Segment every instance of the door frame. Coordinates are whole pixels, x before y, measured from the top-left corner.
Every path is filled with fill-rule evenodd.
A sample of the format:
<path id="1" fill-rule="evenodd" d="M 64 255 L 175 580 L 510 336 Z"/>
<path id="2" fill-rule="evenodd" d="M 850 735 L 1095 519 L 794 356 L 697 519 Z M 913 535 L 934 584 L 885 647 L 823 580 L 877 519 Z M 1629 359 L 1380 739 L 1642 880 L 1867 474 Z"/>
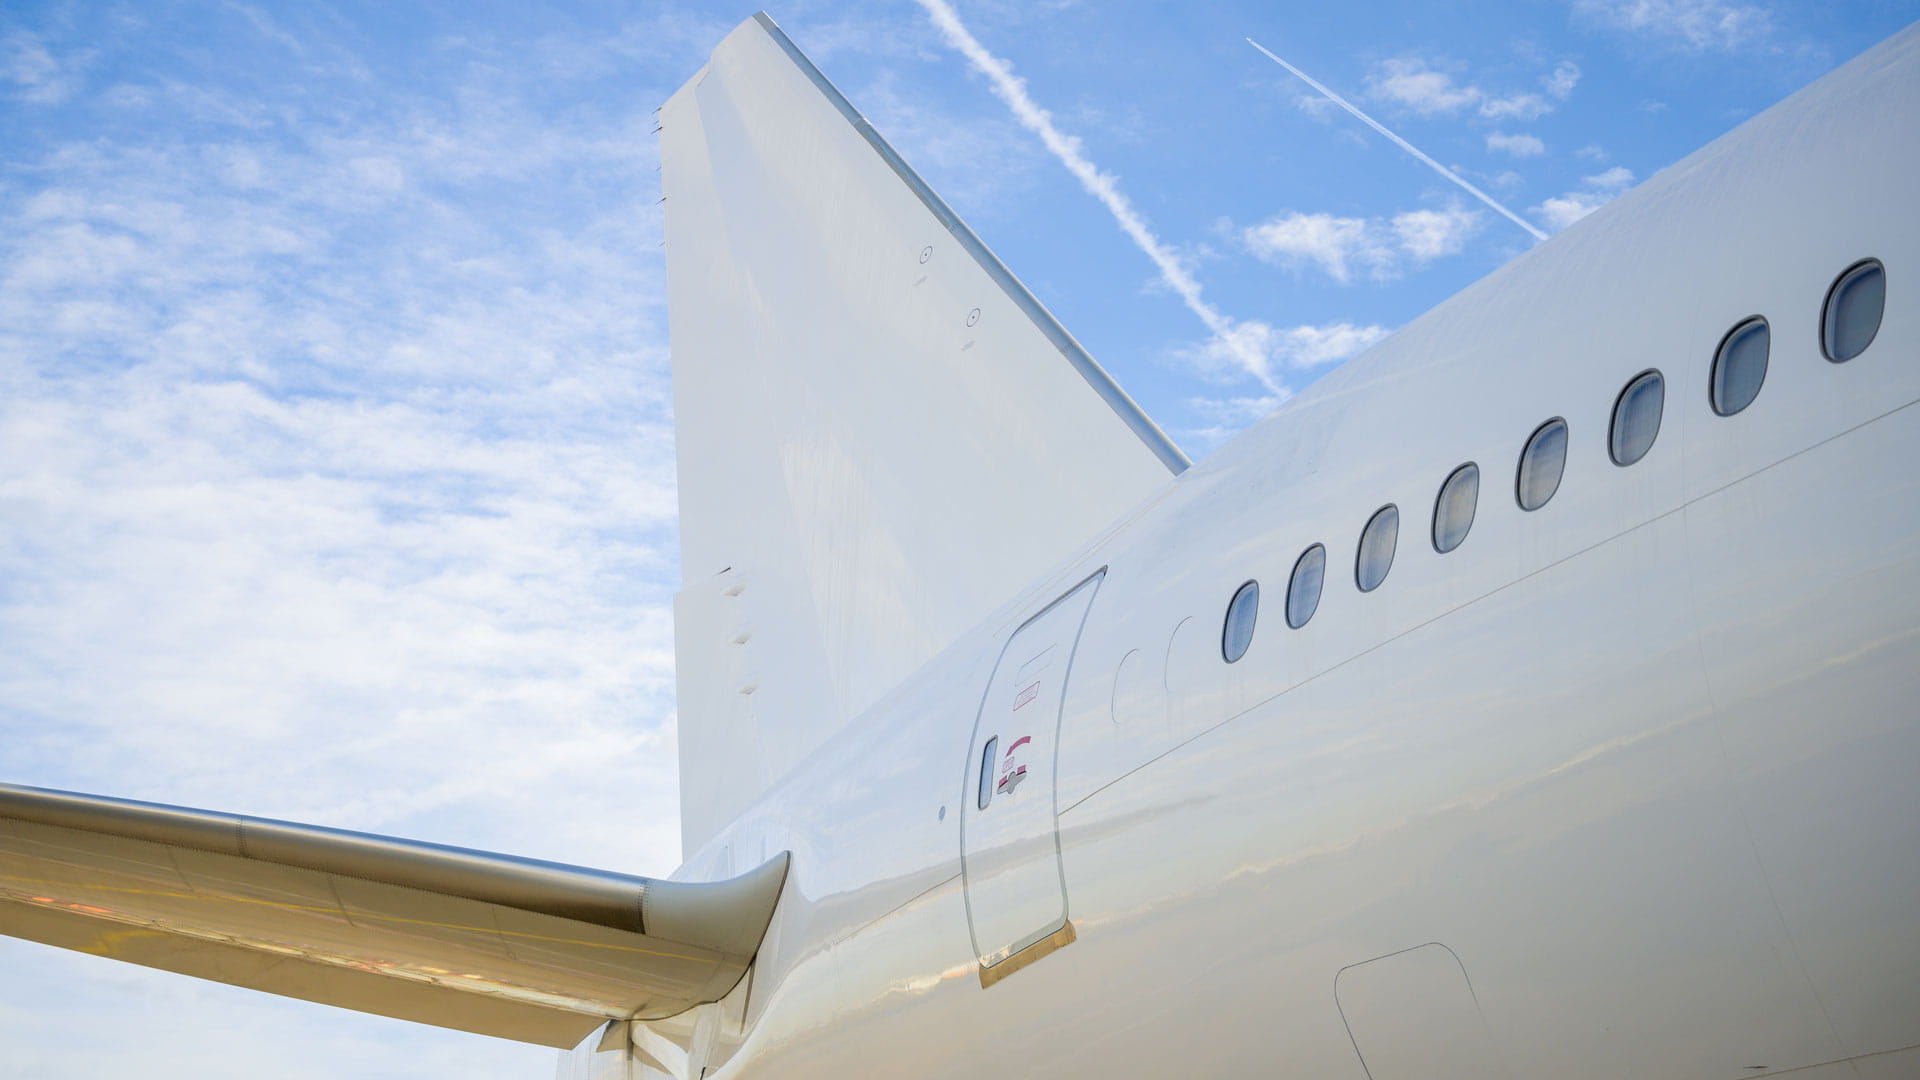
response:
<path id="1" fill-rule="evenodd" d="M 1062 677 L 1060 698 L 1053 720 L 1052 758 L 1048 777 L 1053 863 L 1061 899 L 1061 921 L 1050 932 L 991 965 L 979 965 L 979 976 L 983 989 L 1077 939 L 1072 921 L 1058 828 L 1058 764 L 1061 751 L 1060 732 L 1078 649 L 1109 566 L 1103 565 L 1078 580 L 1017 625 L 1005 639 L 989 671 L 968 741 L 961 779 L 961 816 L 958 832 L 963 901 L 970 945 L 978 965 L 979 951 L 967 865 L 967 829 L 972 816 L 980 813 L 973 801 L 972 779 L 980 750 L 979 739 L 985 712 L 1008 652 L 1023 631 L 1089 585 L 1094 589 L 1078 622 L 1074 628 Z"/>

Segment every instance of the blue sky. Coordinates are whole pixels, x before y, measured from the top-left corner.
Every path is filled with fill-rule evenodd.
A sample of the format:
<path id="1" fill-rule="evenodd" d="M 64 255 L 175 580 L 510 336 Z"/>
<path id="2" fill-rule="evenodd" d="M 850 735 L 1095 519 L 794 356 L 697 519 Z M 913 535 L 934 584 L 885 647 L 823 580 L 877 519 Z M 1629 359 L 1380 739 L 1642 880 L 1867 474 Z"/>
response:
<path id="1" fill-rule="evenodd" d="M 750 9 L 705 5 L 344 4 L 325 7 L 185 3 L 8 5 L 0 26 L 0 778 L 353 827 L 655 874 L 678 862 L 670 600 L 677 583 L 670 392 L 654 109 Z M 1920 16 L 1913 0 L 1794 6 L 1757 0 L 1536 0 L 1304 6 L 955 2 L 981 52 L 970 60 L 919 3 L 803 0 L 771 14 L 1163 426 L 1196 457 L 1326 370 L 1535 243 L 1244 43 L 1256 37 L 1549 234 Z M 547 1076 L 550 1052 L 279 1001 L 8 941 L 0 944 L 0 1071 L 11 1077 Z M 981 55 L 1010 65 L 1106 199 L 1096 198 L 980 73 Z M 1137 216 L 1134 236 L 1115 220 L 1117 198 Z M 1223 342 L 1200 309 L 1244 336 Z"/>

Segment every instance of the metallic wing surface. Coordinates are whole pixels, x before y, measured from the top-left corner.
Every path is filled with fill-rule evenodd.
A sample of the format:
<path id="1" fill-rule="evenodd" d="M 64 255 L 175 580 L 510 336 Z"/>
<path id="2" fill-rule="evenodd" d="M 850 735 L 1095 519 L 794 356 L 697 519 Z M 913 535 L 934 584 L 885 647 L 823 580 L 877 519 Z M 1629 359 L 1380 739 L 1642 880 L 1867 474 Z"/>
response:
<path id="1" fill-rule="evenodd" d="M 669 882 L 333 829 L 35 788 L 0 785 L 0 933 L 153 967 L 341 1007 L 538 1044 L 567 1048 L 610 1019 L 665 1017 L 722 997 L 738 982 L 757 948 L 787 873 L 784 854 L 733 880 L 709 884 Z"/>

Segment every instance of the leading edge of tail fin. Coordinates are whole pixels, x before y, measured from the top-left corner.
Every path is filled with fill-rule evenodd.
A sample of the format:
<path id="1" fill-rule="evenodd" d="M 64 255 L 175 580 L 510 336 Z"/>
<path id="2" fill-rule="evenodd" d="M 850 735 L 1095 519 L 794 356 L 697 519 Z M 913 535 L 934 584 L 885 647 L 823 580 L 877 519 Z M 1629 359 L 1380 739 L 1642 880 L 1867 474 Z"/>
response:
<path id="1" fill-rule="evenodd" d="M 1180 475 L 1192 462 L 1107 372 L 857 110 L 765 12 L 752 17 L 772 39 L 953 238 L 1097 394 L 1173 475 Z"/>
<path id="2" fill-rule="evenodd" d="M 689 854 L 816 746 L 1010 597 L 1185 468 L 1188 460 L 764 13 L 738 26 L 660 112 L 684 587 L 675 604 L 684 841 Z"/>

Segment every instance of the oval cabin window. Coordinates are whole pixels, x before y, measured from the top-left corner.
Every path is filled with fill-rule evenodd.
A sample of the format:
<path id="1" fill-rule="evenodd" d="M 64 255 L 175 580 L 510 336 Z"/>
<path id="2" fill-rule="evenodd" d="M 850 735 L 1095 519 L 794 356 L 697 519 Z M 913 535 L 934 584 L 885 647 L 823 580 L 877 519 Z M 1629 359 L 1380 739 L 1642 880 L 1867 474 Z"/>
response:
<path id="1" fill-rule="evenodd" d="M 1523 510 L 1532 511 L 1543 507 L 1555 494 L 1562 478 L 1566 457 L 1568 430 L 1564 419 L 1556 418 L 1544 424 L 1531 435 L 1522 452 L 1516 482 L 1517 502 Z"/>
<path id="2" fill-rule="evenodd" d="M 1610 442 L 1610 452 L 1615 465 L 1628 466 L 1640 461 L 1652 447 L 1659 431 L 1663 411 L 1664 391 L 1663 376 L 1656 370 L 1650 370 L 1635 377 L 1622 392 L 1616 403 L 1613 418 Z"/>
<path id="3" fill-rule="evenodd" d="M 1445 481 L 1436 499 L 1432 531 L 1432 541 L 1436 551 L 1443 554 L 1453 551 L 1464 541 L 1472 525 L 1476 510 L 1479 479 L 1477 464 L 1469 462 L 1456 469 Z"/>
<path id="4" fill-rule="evenodd" d="M 1227 610 L 1222 633 L 1222 655 L 1226 662 L 1231 663 L 1241 658 L 1249 648 L 1255 627 L 1259 598 L 1259 589 L 1257 581 L 1247 581 L 1234 595 Z"/>
<path id="5" fill-rule="evenodd" d="M 1861 354 L 1873 342 L 1882 321 L 1885 299 L 1885 275 L 1883 265 L 1876 260 L 1868 259 L 1849 268 L 1830 289 L 1823 313 L 1823 348 L 1828 359 L 1836 363 L 1848 361 Z"/>
<path id="6" fill-rule="evenodd" d="M 1307 549 L 1297 560 L 1291 576 L 1287 598 L 1287 618 L 1290 627 L 1297 629 L 1306 625 L 1316 611 L 1322 590 L 1326 559 L 1324 546 L 1316 543 Z"/>
<path id="7" fill-rule="evenodd" d="M 1363 531 L 1357 554 L 1356 567 L 1356 583 L 1361 591 L 1368 592 L 1378 587 L 1385 579 L 1392 564 L 1397 543 L 1398 515 L 1397 508 L 1390 504 L 1375 513 Z"/>
<path id="8" fill-rule="evenodd" d="M 1711 378 L 1711 405 L 1718 415 L 1731 416 L 1745 409 L 1757 397 L 1767 373 L 1770 345 L 1770 330 L 1766 319 L 1757 316 L 1738 324 L 1723 340 L 1714 359 Z"/>

